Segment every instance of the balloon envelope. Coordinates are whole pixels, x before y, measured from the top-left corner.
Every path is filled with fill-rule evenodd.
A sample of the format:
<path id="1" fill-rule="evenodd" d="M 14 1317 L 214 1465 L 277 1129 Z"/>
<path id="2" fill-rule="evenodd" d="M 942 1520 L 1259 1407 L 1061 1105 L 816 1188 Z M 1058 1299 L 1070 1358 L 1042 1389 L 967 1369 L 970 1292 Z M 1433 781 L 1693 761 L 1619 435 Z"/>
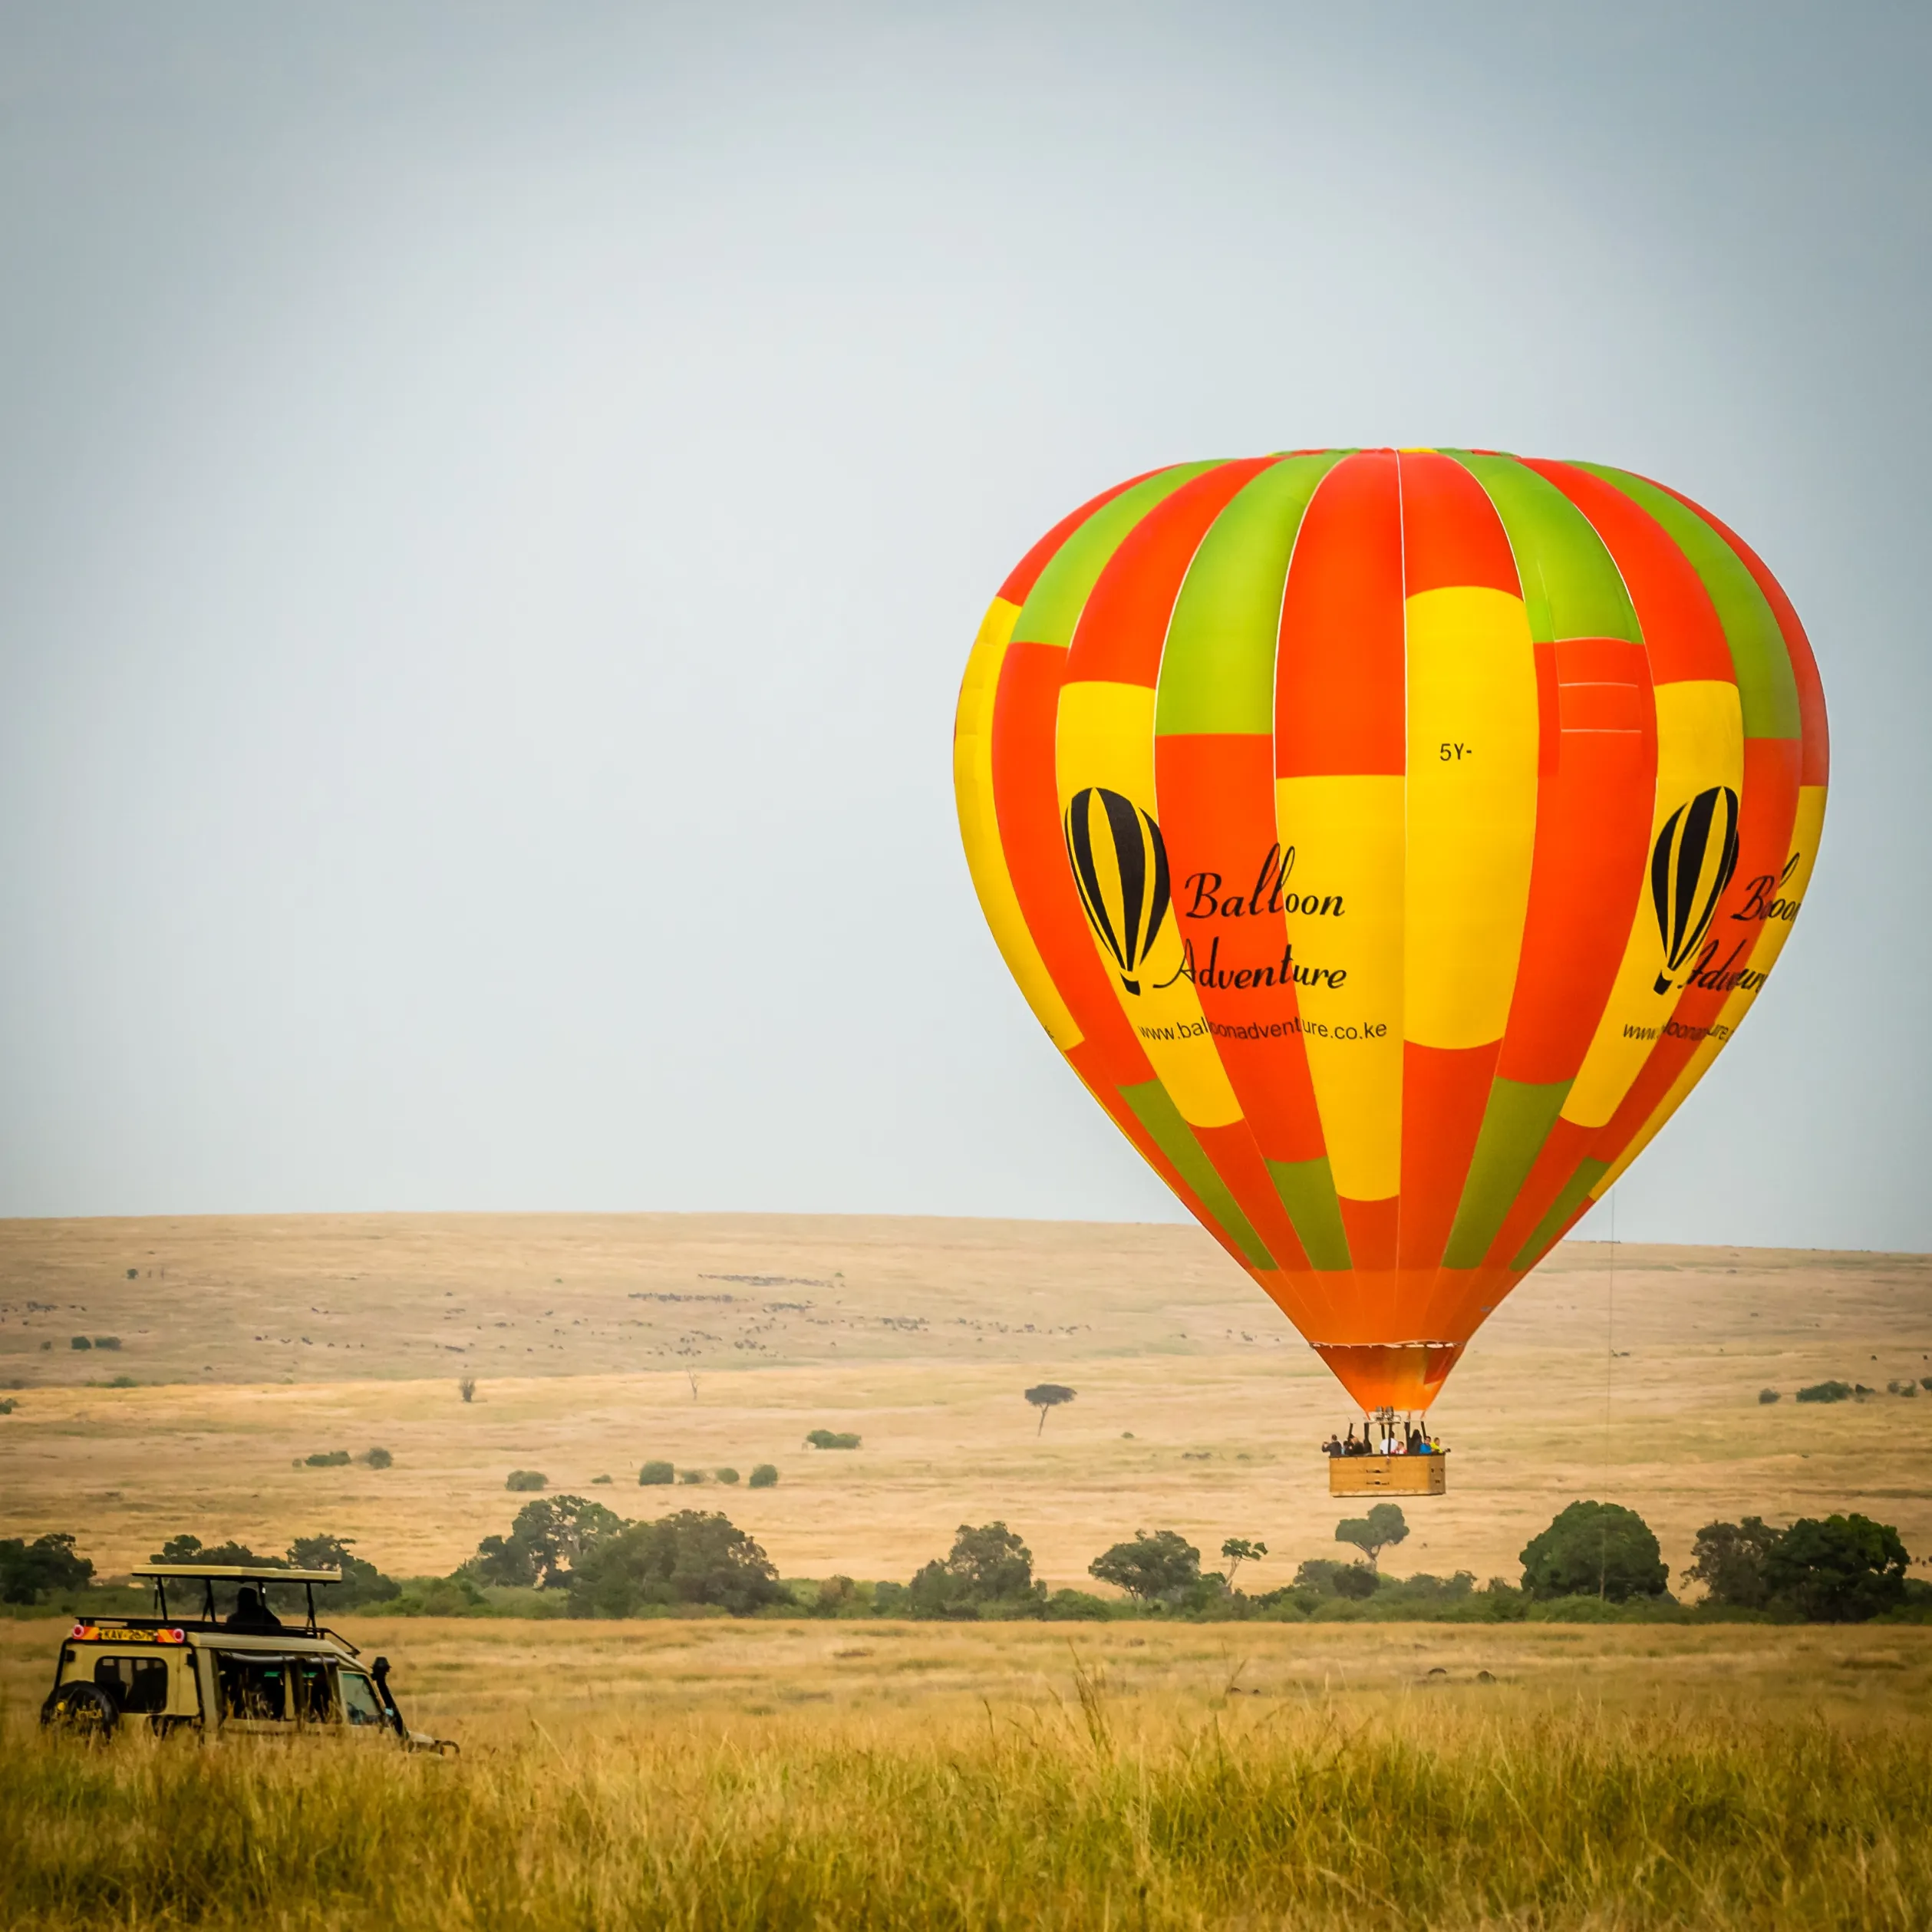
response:
<path id="1" fill-rule="evenodd" d="M 1317 1349 L 1362 1406 L 1426 1407 L 1479 1324 L 1650 1142 L 1733 1034 L 1777 958 L 1805 891 L 1823 821 L 1828 758 L 1825 704 L 1810 648 L 1791 604 L 1754 552 L 1676 492 L 1614 468 L 1470 451 L 1309 451 L 1164 468 L 1104 492 L 1043 537 L 994 598 L 968 664 L 958 713 L 954 779 L 968 860 L 992 933 L 1036 1016 L 1096 1098 L 1185 1204 Z"/>

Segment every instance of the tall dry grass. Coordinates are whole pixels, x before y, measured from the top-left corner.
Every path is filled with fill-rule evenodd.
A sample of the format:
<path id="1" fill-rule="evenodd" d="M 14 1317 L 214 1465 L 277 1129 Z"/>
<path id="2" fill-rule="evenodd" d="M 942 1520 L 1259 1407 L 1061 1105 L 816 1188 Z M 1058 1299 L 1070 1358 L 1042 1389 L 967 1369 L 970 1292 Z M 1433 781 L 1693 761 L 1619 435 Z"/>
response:
<path id="1" fill-rule="evenodd" d="M 1932 1740 L 1921 1720 L 1839 1730 L 1822 1722 L 1739 1717 L 1717 1708 L 1645 1716 L 1581 1704 L 1483 1710 L 1418 1700 L 1365 1716 L 1313 1702 L 1250 1724 L 1245 1712 L 1122 1736 L 1101 1680 L 1083 1674 L 1063 1708 L 974 1724 L 829 1729 L 794 1718 L 730 1737 L 691 1724 L 556 1733 L 532 1723 L 449 1763 L 355 1749 L 235 1748 L 129 1738 L 93 1752 L 15 1736 L 0 1767 L 0 1921 L 10 1926 L 491 1928 L 537 1932 L 630 1928 L 1020 1927 L 1695 1927 L 1920 1928 L 1932 1922 Z"/>

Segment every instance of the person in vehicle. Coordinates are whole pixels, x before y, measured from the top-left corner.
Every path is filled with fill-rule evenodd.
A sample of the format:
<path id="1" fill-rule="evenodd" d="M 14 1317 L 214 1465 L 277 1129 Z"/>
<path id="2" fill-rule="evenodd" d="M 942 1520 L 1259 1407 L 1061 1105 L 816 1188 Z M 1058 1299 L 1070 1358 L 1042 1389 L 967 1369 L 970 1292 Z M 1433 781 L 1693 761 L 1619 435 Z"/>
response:
<path id="1" fill-rule="evenodd" d="M 262 1592 L 245 1584 L 238 1591 L 236 1608 L 225 1620 L 225 1627 L 239 1631 L 275 1631 L 283 1628 L 281 1620 L 268 1606 Z"/>

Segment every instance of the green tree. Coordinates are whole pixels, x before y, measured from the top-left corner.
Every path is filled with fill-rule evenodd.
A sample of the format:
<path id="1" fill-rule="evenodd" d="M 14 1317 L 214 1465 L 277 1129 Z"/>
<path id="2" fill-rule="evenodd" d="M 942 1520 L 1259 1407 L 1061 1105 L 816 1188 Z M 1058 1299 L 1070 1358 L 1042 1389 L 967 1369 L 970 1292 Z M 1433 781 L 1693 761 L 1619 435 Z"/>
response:
<path id="1" fill-rule="evenodd" d="M 1089 1573 L 1101 1581 L 1113 1584 L 1141 1602 L 1178 1602 L 1200 1583 L 1199 1551 L 1175 1532 L 1164 1529 L 1152 1535 L 1139 1531 L 1133 1540 L 1116 1544 L 1089 1564 Z"/>
<path id="2" fill-rule="evenodd" d="M 38 1602 L 43 1593 L 69 1591 L 85 1587 L 93 1577 L 93 1561 L 74 1554 L 75 1536 L 67 1533 L 48 1533 L 28 1541 L 21 1538 L 0 1539 L 0 1603 L 29 1606 Z"/>
<path id="3" fill-rule="evenodd" d="M 1043 1383 L 1024 1390 L 1024 1400 L 1040 1410 L 1040 1422 L 1036 1436 L 1043 1431 L 1044 1421 L 1051 1408 L 1070 1403 L 1076 1399 L 1076 1393 L 1073 1389 L 1061 1385 Z"/>
<path id="4" fill-rule="evenodd" d="M 1334 1534 L 1336 1540 L 1362 1549 L 1371 1571 L 1379 1570 L 1379 1556 L 1383 1548 L 1399 1545 L 1410 1532 L 1400 1506 L 1386 1502 L 1373 1505 L 1363 1518 L 1344 1519 L 1337 1524 Z"/>
<path id="5" fill-rule="evenodd" d="M 753 1489 L 762 1489 L 776 1486 L 779 1480 L 779 1472 L 776 1465 L 767 1462 L 757 1465 L 753 1469 L 749 1480 L 749 1486 Z"/>
<path id="6" fill-rule="evenodd" d="M 644 1462 L 640 1469 L 638 1481 L 641 1486 L 658 1486 L 671 1485 L 676 1479 L 674 1465 L 669 1460 L 654 1459 Z"/>
<path id="7" fill-rule="evenodd" d="M 710 1605 L 740 1616 L 786 1599 L 776 1573 L 760 1546 L 722 1515 L 684 1509 L 653 1522 L 631 1523 L 585 1552 L 571 1579 L 570 1613 L 572 1616 L 622 1617 L 654 1606 Z"/>
<path id="8" fill-rule="evenodd" d="M 1763 1574 L 1772 1600 L 1789 1602 L 1810 1621 L 1860 1622 L 1904 1601 L 1908 1556 L 1896 1529 L 1858 1514 L 1834 1515 L 1825 1519 L 1799 1518 L 1776 1537 L 1764 1559 Z"/>
<path id="9" fill-rule="evenodd" d="M 1665 1594 L 1668 1574 L 1657 1538 L 1638 1514 L 1621 1505 L 1581 1500 L 1566 1507 L 1522 1552 L 1523 1588 L 1530 1597 L 1541 1600 L 1571 1595 L 1597 1595 L 1614 1602 Z"/>
<path id="10" fill-rule="evenodd" d="M 350 1542 L 331 1535 L 297 1538 L 290 1546 L 287 1557 L 291 1567 L 297 1568 L 337 1568 L 341 1574 L 341 1583 L 328 1587 L 319 1609 L 342 1609 L 394 1598 L 401 1594 L 400 1584 L 380 1572 L 375 1564 L 353 1555 Z"/>
<path id="11" fill-rule="evenodd" d="M 1267 1557 L 1268 1549 L 1265 1543 L 1231 1537 L 1222 1545 L 1221 1554 L 1230 1563 L 1226 1581 L 1231 1592 L 1239 1565 L 1245 1561 L 1258 1561 Z"/>
<path id="12" fill-rule="evenodd" d="M 286 1560 L 280 1556 L 260 1555 L 238 1541 L 230 1541 L 213 1547 L 203 1546 L 199 1538 L 190 1534 L 169 1538 L 150 1560 L 157 1563 L 188 1564 L 270 1569 L 287 1568 Z"/>
<path id="13" fill-rule="evenodd" d="M 569 1585 L 580 1562 L 597 1545 L 622 1531 L 625 1520 L 602 1504 L 568 1495 L 529 1503 L 519 1511 L 508 1536 L 484 1538 L 470 1568 L 479 1582 L 516 1587 L 559 1587 Z"/>
<path id="14" fill-rule="evenodd" d="M 1766 1573 L 1766 1560 L 1781 1534 L 1753 1515 L 1739 1523 L 1716 1521 L 1700 1528 L 1693 1544 L 1693 1563 L 1685 1573 L 1685 1581 L 1703 1584 L 1710 1602 L 1725 1607 L 1759 1609 L 1769 1601 L 1770 1587 Z"/>
<path id="15" fill-rule="evenodd" d="M 915 1614 L 929 1616 L 977 1615 L 981 1606 L 1022 1603 L 1040 1594 L 1032 1574 L 1030 1549 L 1002 1521 L 980 1526 L 960 1525 L 948 1557 L 928 1563 L 915 1576 L 909 1587 Z"/>

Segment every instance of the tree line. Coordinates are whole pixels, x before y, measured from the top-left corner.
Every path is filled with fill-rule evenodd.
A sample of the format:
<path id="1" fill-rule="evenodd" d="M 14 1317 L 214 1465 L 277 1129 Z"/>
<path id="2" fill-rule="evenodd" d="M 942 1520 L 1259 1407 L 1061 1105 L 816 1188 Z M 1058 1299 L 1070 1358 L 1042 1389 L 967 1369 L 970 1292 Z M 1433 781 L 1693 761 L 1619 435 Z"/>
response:
<path id="1" fill-rule="evenodd" d="M 1450 1620 L 1719 1618 L 1791 1621 L 1932 1620 L 1932 1585 L 1908 1578 L 1909 1557 L 1895 1528 L 1852 1512 L 1771 1526 L 1756 1516 L 1703 1526 L 1683 1581 L 1703 1587 L 1703 1601 L 1687 1606 L 1673 1596 L 1657 1538 L 1636 1511 L 1592 1500 L 1571 1504 L 1523 1548 L 1519 1578 L 1383 1575 L 1379 1558 L 1409 1534 L 1400 1505 L 1384 1502 L 1337 1524 L 1334 1538 L 1356 1556 L 1303 1561 L 1287 1583 L 1245 1591 L 1237 1581 L 1268 1561 L 1266 1543 L 1236 1536 L 1222 1544 L 1222 1570 L 1205 1565 L 1200 1549 L 1175 1529 L 1140 1530 L 1096 1555 L 1087 1573 L 1119 1595 L 1048 1585 L 1037 1577 L 1030 1548 L 1004 1521 L 958 1526 L 950 1549 L 899 1580 L 783 1579 L 761 1546 L 720 1512 L 686 1509 L 634 1522 L 595 1500 L 560 1495 L 529 1502 L 449 1577 L 397 1581 L 333 1535 L 297 1538 L 284 1555 L 263 1555 L 234 1541 L 209 1547 L 190 1534 L 170 1538 L 154 1556 L 160 1561 L 341 1569 L 344 1582 L 328 1590 L 325 1609 L 385 1608 L 414 1615 L 526 1614 L 605 1618 L 686 1613 L 962 1620 L 1160 1616 L 1211 1620 Z M 86 1590 L 94 1570 L 68 1535 L 0 1541 L 0 1602 L 25 1606 Z"/>

